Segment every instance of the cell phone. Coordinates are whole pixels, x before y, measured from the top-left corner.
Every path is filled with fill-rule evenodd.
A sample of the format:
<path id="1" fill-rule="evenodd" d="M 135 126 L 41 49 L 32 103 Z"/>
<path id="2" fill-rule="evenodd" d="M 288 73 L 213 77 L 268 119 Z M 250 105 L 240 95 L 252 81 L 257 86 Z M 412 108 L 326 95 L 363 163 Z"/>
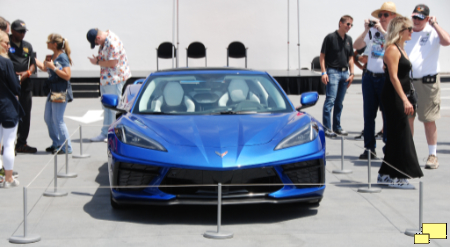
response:
<path id="1" fill-rule="evenodd" d="M 53 56 L 51 55 L 46 55 L 45 61 L 51 61 Z"/>

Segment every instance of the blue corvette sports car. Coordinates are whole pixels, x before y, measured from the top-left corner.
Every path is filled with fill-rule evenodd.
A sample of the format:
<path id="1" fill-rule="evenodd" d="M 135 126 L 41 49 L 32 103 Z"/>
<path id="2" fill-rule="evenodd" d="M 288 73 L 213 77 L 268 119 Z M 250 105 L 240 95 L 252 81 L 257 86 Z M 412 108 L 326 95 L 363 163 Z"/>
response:
<path id="1" fill-rule="evenodd" d="M 221 183 L 223 187 L 223 204 L 269 203 L 303 202 L 318 203 L 322 198 L 325 187 L 325 140 L 323 127 L 317 120 L 300 110 L 316 103 L 319 95 L 314 92 L 301 94 L 301 106 L 295 109 L 280 86 L 268 73 L 244 69 L 216 68 L 162 70 L 151 74 L 148 78 L 128 86 L 122 98 L 115 95 L 102 95 L 103 106 L 119 112 L 117 119 L 109 128 L 108 139 L 108 168 L 111 191 L 111 205 L 116 209 L 128 204 L 157 204 L 162 205 L 185 204 L 217 204 L 217 184 Z"/>

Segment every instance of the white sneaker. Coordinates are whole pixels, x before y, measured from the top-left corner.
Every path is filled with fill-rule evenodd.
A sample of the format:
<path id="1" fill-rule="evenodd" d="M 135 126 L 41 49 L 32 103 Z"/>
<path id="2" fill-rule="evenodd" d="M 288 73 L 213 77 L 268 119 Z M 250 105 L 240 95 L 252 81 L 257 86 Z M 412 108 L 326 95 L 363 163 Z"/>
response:
<path id="1" fill-rule="evenodd" d="M 389 185 L 392 181 L 392 180 L 389 175 L 384 175 L 378 174 L 377 183 L 380 184 Z"/>
<path id="2" fill-rule="evenodd" d="M 415 189 L 414 185 L 410 184 L 408 180 L 406 179 L 392 179 L 392 181 L 389 185 L 389 187 L 395 188 L 406 189 Z"/>
<path id="3" fill-rule="evenodd" d="M 12 182 L 8 182 L 5 180 L 3 184 L 3 188 L 17 187 L 20 184 L 18 180 L 16 179 L 15 178 Z"/>
<path id="4" fill-rule="evenodd" d="M 101 134 L 98 136 L 90 139 L 91 142 L 101 142 L 105 140 L 106 138 L 107 137 L 102 134 Z"/>

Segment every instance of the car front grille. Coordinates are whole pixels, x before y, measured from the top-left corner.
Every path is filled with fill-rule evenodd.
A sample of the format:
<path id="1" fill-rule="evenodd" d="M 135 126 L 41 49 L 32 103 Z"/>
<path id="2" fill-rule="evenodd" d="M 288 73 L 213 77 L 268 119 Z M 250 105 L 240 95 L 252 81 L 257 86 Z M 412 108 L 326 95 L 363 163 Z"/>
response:
<path id="1" fill-rule="evenodd" d="M 284 165 L 282 165 L 283 173 L 288 176 L 291 181 L 295 184 L 300 184 L 298 185 L 294 185 L 298 188 L 319 187 L 324 183 L 324 164 L 322 159 L 318 160 L 312 160 Z M 302 184 L 322 184 L 320 185 L 300 185 Z"/>
<path id="2" fill-rule="evenodd" d="M 153 179 L 159 175 L 160 167 L 155 166 L 145 165 L 126 163 L 121 162 L 118 167 L 117 178 L 117 185 L 121 187 L 118 188 L 119 191 L 142 191 L 145 187 L 150 184 Z M 120 188 L 123 186 L 130 186 L 130 188 Z M 140 186 L 138 187 L 132 187 L 134 186 Z"/>
<path id="3" fill-rule="evenodd" d="M 230 171 L 214 171 L 198 170 L 174 168 L 170 169 L 159 188 L 163 192 L 179 196 L 210 197 L 217 197 L 217 186 L 200 186 L 203 185 L 211 185 L 222 184 L 222 193 L 224 198 L 242 195 L 242 196 L 256 194 L 265 194 L 275 192 L 283 187 L 277 173 L 273 167 L 264 167 L 262 168 L 243 169 Z M 177 185 L 181 187 L 164 187 L 164 185 Z M 200 185 L 198 186 L 191 186 L 193 185 Z M 235 185 L 233 186 L 226 186 L 228 185 Z"/>

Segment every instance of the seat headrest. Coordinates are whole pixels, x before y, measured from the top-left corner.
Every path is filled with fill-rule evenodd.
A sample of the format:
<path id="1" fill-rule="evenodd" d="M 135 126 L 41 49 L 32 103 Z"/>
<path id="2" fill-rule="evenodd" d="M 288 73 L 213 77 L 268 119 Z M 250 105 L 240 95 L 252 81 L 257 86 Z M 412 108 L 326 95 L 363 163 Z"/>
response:
<path id="1" fill-rule="evenodd" d="M 172 106 L 176 106 L 180 105 L 183 99 L 184 93 L 184 91 L 181 85 L 177 82 L 168 82 L 163 91 L 163 93 L 164 99 L 167 105 Z"/>
<path id="2" fill-rule="evenodd" d="M 237 102 L 242 101 L 247 99 L 248 91 L 249 93 L 249 88 L 245 80 L 241 79 L 232 79 L 228 87 L 228 91 L 231 99 L 233 102 Z"/>

